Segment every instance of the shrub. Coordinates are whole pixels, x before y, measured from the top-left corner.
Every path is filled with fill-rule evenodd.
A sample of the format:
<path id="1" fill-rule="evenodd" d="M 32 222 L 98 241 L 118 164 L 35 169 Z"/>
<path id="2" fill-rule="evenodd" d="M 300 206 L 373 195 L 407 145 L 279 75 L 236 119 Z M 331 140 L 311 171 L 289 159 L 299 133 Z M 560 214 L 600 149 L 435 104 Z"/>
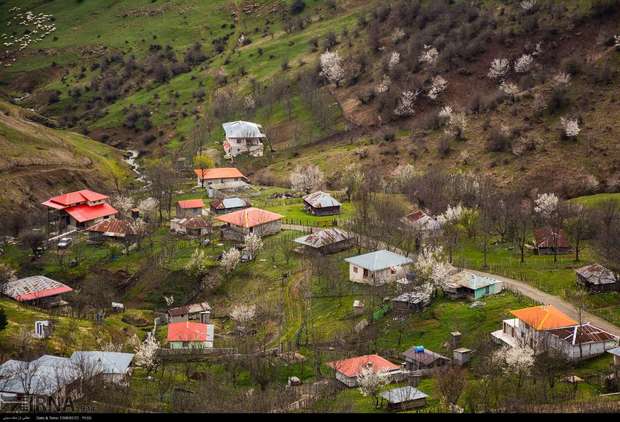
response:
<path id="1" fill-rule="evenodd" d="M 290 11 L 292 15 L 296 15 L 302 13 L 306 6 L 304 0 L 294 0 L 292 4 L 291 3 Z"/>
<path id="2" fill-rule="evenodd" d="M 505 151 L 511 148 L 512 141 L 512 137 L 507 131 L 496 128 L 494 128 L 490 131 L 486 146 L 487 151 L 494 152 L 500 152 Z"/>

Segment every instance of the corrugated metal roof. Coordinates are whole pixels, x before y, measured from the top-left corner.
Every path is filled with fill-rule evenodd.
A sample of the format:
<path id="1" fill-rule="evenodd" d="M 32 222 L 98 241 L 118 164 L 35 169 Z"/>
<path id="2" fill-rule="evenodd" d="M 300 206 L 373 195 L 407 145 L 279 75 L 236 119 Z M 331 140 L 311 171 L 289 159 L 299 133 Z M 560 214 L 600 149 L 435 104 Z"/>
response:
<path id="1" fill-rule="evenodd" d="M 96 219 L 113 215 L 117 214 L 119 212 L 116 209 L 107 203 L 101 203 L 103 204 L 93 205 L 83 204 L 64 209 L 70 216 L 74 218 L 77 222 L 81 223 L 91 221 Z"/>
<path id="2" fill-rule="evenodd" d="M 421 363 L 425 365 L 429 365 L 437 360 L 449 360 L 449 358 L 432 351 L 428 349 L 424 349 L 424 351 L 420 352 L 416 352 L 416 347 L 418 346 L 414 346 L 409 349 L 403 353 L 405 357 L 413 361 Z"/>
<path id="3" fill-rule="evenodd" d="M 449 277 L 449 282 L 474 290 L 480 289 L 485 287 L 499 283 L 499 281 L 494 279 L 476 274 L 466 271 L 461 271 L 454 274 Z"/>
<path id="4" fill-rule="evenodd" d="M 209 169 L 194 169 L 195 174 L 202 180 L 220 179 L 235 178 L 246 178 L 237 168 L 211 168 Z"/>
<path id="5" fill-rule="evenodd" d="M 566 236 L 565 232 L 561 228 L 558 232 L 554 232 L 550 227 L 546 227 L 542 228 L 534 229 L 534 236 L 537 248 L 554 248 L 557 241 L 557 247 L 562 248 L 570 248 L 571 246 Z"/>
<path id="6" fill-rule="evenodd" d="M 336 228 L 329 228 L 331 229 L 326 229 L 304 236 L 297 238 L 293 241 L 297 243 L 315 248 L 319 248 L 353 238 L 351 235 L 343 230 Z"/>
<path id="7" fill-rule="evenodd" d="M 517 318 L 537 330 L 550 330 L 560 328 L 571 327 L 578 324 L 577 322 L 560 311 L 552 305 L 540 305 L 521 309 L 510 311 Z"/>
<path id="8" fill-rule="evenodd" d="M 557 336 L 561 339 L 570 343 L 573 345 L 588 343 L 604 342 L 616 340 L 617 342 L 617 337 L 589 323 L 586 323 L 581 325 L 577 325 L 573 327 L 562 328 L 558 329 L 550 330 L 549 333 Z"/>
<path id="9" fill-rule="evenodd" d="M 360 374 L 363 368 L 367 368 L 372 369 L 374 373 L 382 373 L 400 369 L 400 366 L 396 365 L 389 361 L 378 355 L 374 354 L 375 355 L 367 355 L 336 361 L 328 362 L 327 365 L 348 377 L 355 377 Z"/>
<path id="10" fill-rule="evenodd" d="M 2 286 L 2 293 L 18 301 L 28 301 L 60 294 L 72 291 L 71 287 L 42 275 L 36 275 L 8 282 Z"/>
<path id="11" fill-rule="evenodd" d="M 257 208 L 252 207 L 216 217 L 217 220 L 237 226 L 245 228 L 248 228 L 275 221 L 280 220 L 284 217 L 279 214 Z"/>
<path id="12" fill-rule="evenodd" d="M 197 303 L 169 309 L 167 313 L 171 316 L 178 316 L 187 314 L 192 313 L 196 313 L 206 311 L 210 311 L 211 309 L 210 305 L 206 302 L 200 302 L 202 303 Z"/>
<path id="13" fill-rule="evenodd" d="M 262 128 L 262 125 L 251 122 L 243 121 L 235 121 L 233 122 L 227 122 L 222 124 L 223 130 L 224 128 L 226 138 L 263 138 L 266 136 L 261 132 Z"/>
<path id="14" fill-rule="evenodd" d="M 428 398 L 429 396 L 421 391 L 413 387 L 408 386 L 392 389 L 382 393 L 381 396 L 390 403 L 395 404 L 422 399 Z"/>
<path id="15" fill-rule="evenodd" d="M 306 195 L 302 199 L 314 208 L 321 208 L 338 207 L 342 204 L 339 202 L 329 194 L 321 191 L 319 191 Z"/>
<path id="16" fill-rule="evenodd" d="M 613 284 L 617 282 L 615 274 L 610 270 L 597 263 L 576 269 L 575 272 L 586 279 L 589 283 L 597 285 L 609 284 Z"/>
<path id="17" fill-rule="evenodd" d="M 345 259 L 345 261 L 371 271 L 377 271 L 393 267 L 400 266 L 414 262 L 410 258 L 385 250 L 377 251 Z"/>
<path id="18" fill-rule="evenodd" d="M 77 351 L 72 354 L 70 359 L 76 364 L 79 365 L 83 362 L 87 362 L 94 369 L 98 372 L 105 374 L 126 374 L 135 354 L 129 353 L 98 351 Z"/>
<path id="19" fill-rule="evenodd" d="M 204 208 L 204 203 L 202 199 L 189 199 L 187 200 L 182 200 L 178 201 L 178 203 L 179 207 L 183 209 Z"/>
<path id="20" fill-rule="evenodd" d="M 620 347 L 616 347 L 616 348 L 611 349 L 607 351 L 609 353 L 615 356 L 616 356 L 620 357 Z"/>
<path id="21" fill-rule="evenodd" d="M 44 355 L 39 358 L 30 362 L 14 360 L 9 360 L 0 366 L 0 377 L 3 378 L 2 383 L 2 390 L 6 392 L 21 394 L 31 394 L 48 396 L 57 392 L 60 388 L 73 382 L 78 378 L 79 373 L 73 362 L 68 358 L 49 355 Z M 25 373 L 28 378 L 29 383 L 23 383 Z"/>

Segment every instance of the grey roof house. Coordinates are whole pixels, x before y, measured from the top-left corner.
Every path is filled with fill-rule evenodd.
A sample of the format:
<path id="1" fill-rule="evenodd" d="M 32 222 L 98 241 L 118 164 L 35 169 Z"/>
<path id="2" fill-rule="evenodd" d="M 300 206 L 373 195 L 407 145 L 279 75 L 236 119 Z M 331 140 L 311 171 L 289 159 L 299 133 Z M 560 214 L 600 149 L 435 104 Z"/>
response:
<path id="1" fill-rule="evenodd" d="M 426 406 L 426 400 L 429 396 L 421 391 L 411 386 L 404 386 L 386 391 L 381 394 L 382 399 L 387 402 L 387 408 L 391 410 L 403 410 L 422 407 Z"/>
<path id="2" fill-rule="evenodd" d="M 589 265 L 575 269 L 577 280 L 580 283 L 586 288 L 592 292 L 604 292 L 620 290 L 620 281 L 617 279 L 615 274 L 610 270 L 597 263 Z"/>
<path id="3" fill-rule="evenodd" d="M 351 281 L 375 285 L 388 283 L 404 277 L 408 267 L 414 262 L 410 258 L 385 250 L 381 250 L 365 254 L 344 259 L 349 263 L 349 277 Z"/>
<path id="4" fill-rule="evenodd" d="M 294 241 L 302 246 L 302 252 L 317 252 L 324 255 L 326 254 L 335 253 L 349 248 L 353 242 L 353 236 L 341 229 L 335 228 L 331 228 L 322 230 L 294 239 Z"/>
<path id="5" fill-rule="evenodd" d="M 414 346 L 403 353 L 405 360 L 406 369 L 414 371 L 419 370 L 428 370 L 445 365 L 450 362 L 449 358 L 434 352 L 421 346 Z"/>
<path id="6" fill-rule="evenodd" d="M 76 351 L 71 356 L 71 361 L 78 366 L 82 364 L 88 365 L 89 368 L 106 382 L 122 385 L 126 385 L 128 376 L 131 375 L 131 364 L 135 355 L 131 353 L 112 352 L 100 351 Z"/>
<path id="7" fill-rule="evenodd" d="M 262 132 L 262 125 L 251 122 L 242 121 L 226 122 L 222 126 L 225 132 L 225 139 L 223 145 L 225 153 L 230 157 L 234 157 L 240 154 L 247 153 L 251 156 L 255 157 L 259 157 L 263 155 L 263 146 L 262 139 L 266 137 Z"/>
<path id="8" fill-rule="evenodd" d="M 251 203 L 249 201 L 236 197 L 231 198 L 216 199 L 211 202 L 210 207 L 213 212 L 217 214 L 223 214 L 239 210 L 250 207 Z"/>
<path id="9" fill-rule="evenodd" d="M 334 198 L 330 194 L 320 191 L 319 191 L 303 196 L 304 206 L 306 211 L 314 215 L 335 215 L 340 213 L 341 203 Z"/>

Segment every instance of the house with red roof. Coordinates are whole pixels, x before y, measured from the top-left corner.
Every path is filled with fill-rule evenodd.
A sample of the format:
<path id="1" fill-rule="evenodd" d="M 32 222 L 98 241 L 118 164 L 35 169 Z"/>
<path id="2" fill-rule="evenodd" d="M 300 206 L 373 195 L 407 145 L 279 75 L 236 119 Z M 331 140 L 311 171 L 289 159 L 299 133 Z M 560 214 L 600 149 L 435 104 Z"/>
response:
<path id="1" fill-rule="evenodd" d="M 192 321 L 183 321 L 179 322 L 173 322 L 168 325 L 167 341 L 170 349 L 213 348 L 214 334 L 214 325 L 201 323 Z"/>
<path id="2" fill-rule="evenodd" d="M 48 308 L 50 307 L 66 305 L 66 302 L 62 300 L 61 295 L 73 291 L 71 287 L 42 275 L 37 275 L 7 282 L 0 286 L 0 292 L 5 295 L 19 302 L 27 303 L 34 306 L 44 307 Z"/>
<path id="3" fill-rule="evenodd" d="M 58 230 L 67 227 L 84 228 L 103 220 L 110 218 L 116 215 L 119 212 L 108 203 L 109 197 L 105 195 L 86 189 L 78 191 L 72 192 L 52 197 L 41 204 L 48 208 L 48 222 L 51 224 L 56 224 Z"/>
<path id="4" fill-rule="evenodd" d="M 202 215 L 205 205 L 202 199 L 190 199 L 188 200 L 181 200 L 177 202 L 176 209 L 176 218 L 189 218 Z"/>
<path id="5" fill-rule="evenodd" d="M 535 249 L 538 255 L 569 254 L 572 250 L 571 245 L 563 229 L 555 230 L 550 227 L 541 227 L 543 228 L 538 228 L 533 231 L 535 243 Z"/>
<path id="6" fill-rule="evenodd" d="M 209 169 L 195 169 L 194 172 L 196 174 L 198 186 L 221 190 L 226 189 L 232 189 L 247 186 L 247 178 L 236 168 L 211 168 Z"/>
<path id="7" fill-rule="evenodd" d="M 249 234 L 255 234 L 261 237 L 277 233 L 281 230 L 281 225 L 282 215 L 254 207 L 251 207 L 234 212 L 222 215 L 216 217 L 216 220 L 224 223 L 222 230 L 222 237 L 227 240 L 243 241 L 245 236 Z"/>
<path id="8" fill-rule="evenodd" d="M 390 382 L 398 380 L 405 372 L 401 365 L 397 365 L 389 361 L 378 355 L 375 354 L 371 355 L 367 355 L 329 362 L 327 364 L 330 368 L 334 369 L 336 378 L 338 380 L 349 387 L 356 387 L 358 383 L 357 377 L 362 374 L 364 370 L 369 370 L 382 377 L 387 378 Z"/>

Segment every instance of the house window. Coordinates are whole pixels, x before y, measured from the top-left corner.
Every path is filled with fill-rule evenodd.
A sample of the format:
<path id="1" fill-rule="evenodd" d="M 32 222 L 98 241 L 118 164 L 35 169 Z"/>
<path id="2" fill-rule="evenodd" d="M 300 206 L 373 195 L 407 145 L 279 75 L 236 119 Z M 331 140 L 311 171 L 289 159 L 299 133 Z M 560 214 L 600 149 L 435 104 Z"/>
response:
<path id="1" fill-rule="evenodd" d="M 354 266 L 351 268 L 353 269 L 353 273 L 358 273 L 358 268 Z"/>

